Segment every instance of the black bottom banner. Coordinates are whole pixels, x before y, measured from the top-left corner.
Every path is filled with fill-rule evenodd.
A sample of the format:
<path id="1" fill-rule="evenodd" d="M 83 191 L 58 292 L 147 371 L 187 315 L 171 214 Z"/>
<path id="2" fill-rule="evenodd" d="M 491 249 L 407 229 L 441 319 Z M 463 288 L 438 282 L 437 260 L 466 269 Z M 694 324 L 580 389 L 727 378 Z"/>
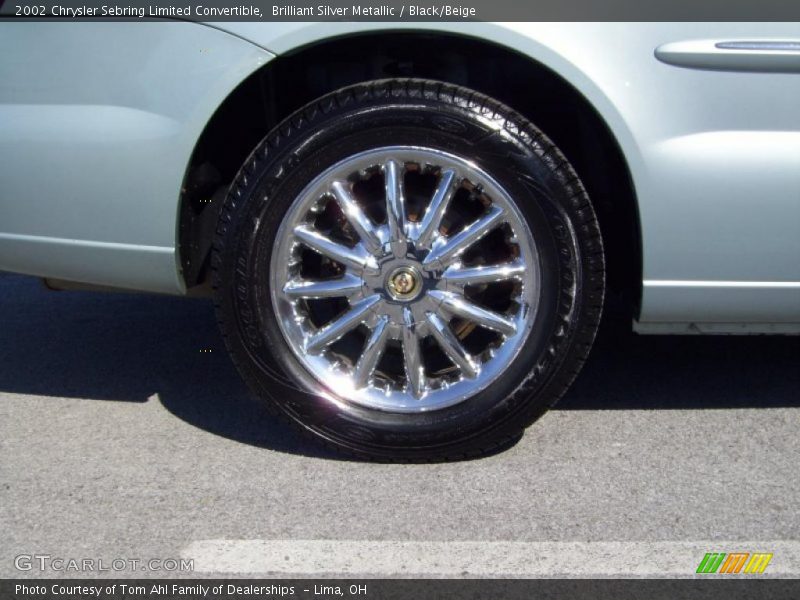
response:
<path id="1" fill-rule="evenodd" d="M 726 600 L 753 599 L 800 600 L 800 580 L 774 579 L 638 579 L 634 580 L 544 579 L 457 579 L 332 579 L 324 580 L 280 579 L 270 580 L 242 579 L 118 580 L 106 579 L 86 580 L 70 579 L 54 580 L 0 580 L 0 599 L 24 600 L 235 600 L 278 599 L 330 600 L 343 598 L 432 600 L 456 598 L 491 600 L 499 599 L 526 600 L 565 598 L 572 600 L 589 599 L 642 600 L 703 598 L 707 599 L 722 598 Z"/>

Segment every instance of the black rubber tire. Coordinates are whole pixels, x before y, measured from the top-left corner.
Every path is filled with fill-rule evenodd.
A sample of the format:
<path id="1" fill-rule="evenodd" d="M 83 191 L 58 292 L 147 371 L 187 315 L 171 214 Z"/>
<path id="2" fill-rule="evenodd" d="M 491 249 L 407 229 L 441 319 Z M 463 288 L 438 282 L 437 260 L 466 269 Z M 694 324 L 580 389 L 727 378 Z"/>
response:
<path id="1" fill-rule="evenodd" d="M 269 133 L 247 160 L 231 186 L 220 215 L 212 259 L 214 295 L 219 324 L 234 362 L 249 386 L 266 401 L 272 411 L 322 442 L 352 456 L 387 461 L 455 460 L 491 453 L 518 438 L 523 430 L 559 399 L 577 375 L 590 350 L 601 316 L 604 292 L 604 256 L 599 226 L 587 193 L 567 159 L 542 132 L 519 114 L 492 99 L 468 89 L 434 81 L 393 79 L 367 82 L 338 90 L 300 109 Z M 310 377 L 288 347 L 275 321 L 269 294 L 269 258 L 276 231 L 297 193 L 322 170 L 349 155 L 372 147 L 409 143 L 450 151 L 473 160 L 510 192 L 531 229 L 539 252 L 542 286 L 534 329 L 524 348 L 490 388 L 453 407 L 421 414 L 397 414 L 323 401 L 307 391 Z"/>

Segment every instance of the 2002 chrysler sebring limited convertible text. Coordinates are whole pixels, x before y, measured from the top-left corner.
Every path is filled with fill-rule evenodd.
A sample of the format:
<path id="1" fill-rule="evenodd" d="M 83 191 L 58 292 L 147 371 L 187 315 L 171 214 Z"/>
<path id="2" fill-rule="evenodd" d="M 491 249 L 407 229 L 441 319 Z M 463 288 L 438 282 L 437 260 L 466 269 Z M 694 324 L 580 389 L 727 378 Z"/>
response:
<path id="1" fill-rule="evenodd" d="M 589 353 L 607 294 L 624 300 L 638 333 L 798 333 L 800 329 L 800 38 L 796 24 L 722 23 L 508 23 L 202 23 L 149 21 L 108 23 L 5 22 L 0 28 L 0 269 L 44 277 L 52 287 L 98 286 L 177 294 L 212 293 L 227 346 L 242 376 L 276 414 L 350 454 L 381 459 L 432 460 L 484 454 L 516 437 L 566 391 Z"/>

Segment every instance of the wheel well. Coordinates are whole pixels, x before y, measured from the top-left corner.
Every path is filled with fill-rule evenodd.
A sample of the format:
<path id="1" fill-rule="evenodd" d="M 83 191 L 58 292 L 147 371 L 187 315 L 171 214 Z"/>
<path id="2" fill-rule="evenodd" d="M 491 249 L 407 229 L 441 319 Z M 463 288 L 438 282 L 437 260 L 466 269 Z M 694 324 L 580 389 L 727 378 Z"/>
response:
<path id="1" fill-rule="evenodd" d="M 611 297 L 628 315 L 636 315 L 641 292 L 641 246 L 638 213 L 634 189 L 623 153 L 602 118 L 582 95 L 557 74 L 529 58 L 489 42 L 452 35 L 416 33 L 379 33 L 328 40 L 276 58 L 241 83 L 215 112 L 198 141 L 186 176 L 180 212 L 180 256 L 187 288 L 203 283 L 208 269 L 209 249 L 224 188 L 231 182 L 244 160 L 269 130 L 304 104 L 343 86 L 367 80 L 390 77 L 418 77 L 435 79 L 469 87 L 499 100 L 526 116 L 549 136 L 570 160 L 584 183 L 598 213 L 606 252 L 608 285 Z"/>

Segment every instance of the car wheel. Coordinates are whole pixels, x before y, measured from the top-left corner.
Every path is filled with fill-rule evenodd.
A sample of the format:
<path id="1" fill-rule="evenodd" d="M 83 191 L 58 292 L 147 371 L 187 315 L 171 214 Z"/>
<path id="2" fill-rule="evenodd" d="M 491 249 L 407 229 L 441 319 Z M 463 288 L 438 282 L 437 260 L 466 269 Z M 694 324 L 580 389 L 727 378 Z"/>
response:
<path id="1" fill-rule="evenodd" d="M 382 460 L 445 460 L 481 455 L 506 446 L 566 391 L 586 357 L 599 324 L 604 294 L 604 261 L 599 227 L 588 196 L 568 161 L 546 136 L 520 114 L 472 90 L 431 80 L 377 80 L 338 90 L 302 108 L 270 132 L 244 164 L 231 187 L 220 216 L 213 256 L 215 303 L 225 341 L 242 376 L 275 412 L 314 437 L 350 454 Z"/>

